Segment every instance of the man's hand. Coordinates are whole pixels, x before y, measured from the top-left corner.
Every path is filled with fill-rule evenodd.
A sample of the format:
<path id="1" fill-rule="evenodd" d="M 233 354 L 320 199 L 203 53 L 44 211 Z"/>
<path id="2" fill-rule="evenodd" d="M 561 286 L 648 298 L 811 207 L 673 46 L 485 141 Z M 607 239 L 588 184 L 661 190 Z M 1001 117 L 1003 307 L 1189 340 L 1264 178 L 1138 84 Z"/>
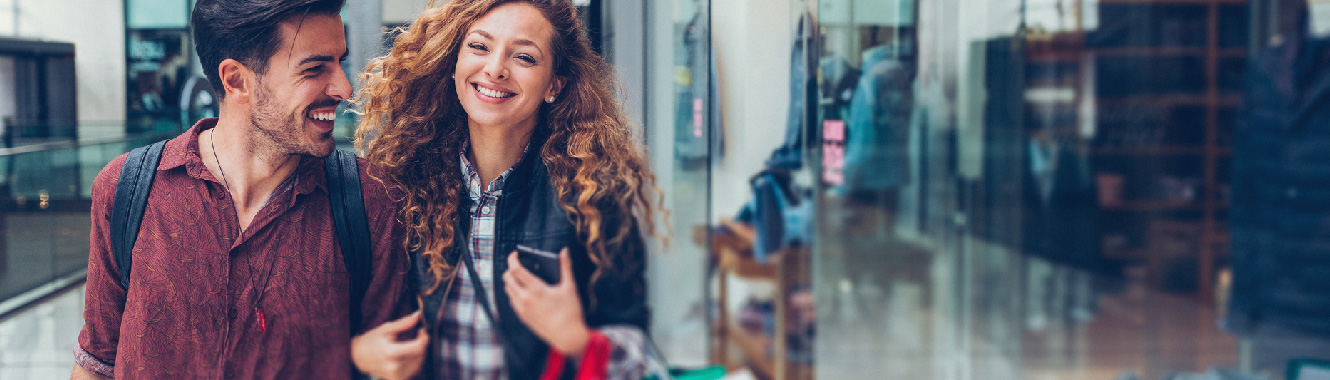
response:
<path id="1" fill-rule="evenodd" d="M 418 311 L 393 321 L 389 321 L 354 338 L 351 345 L 352 359 L 356 367 L 361 371 L 376 378 L 388 380 L 407 379 L 416 375 L 421 369 L 429 341 L 428 331 L 423 327 L 416 327 L 422 314 Z M 415 338 L 408 340 L 400 340 L 398 336 L 413 331 L 417 332 Z"/>
<path id="2" fill-rule="evenodd" d="M 70 380 L 111 380 L 110 378 L 101 376 L 85 369 L 80 365 L 75 364 L 71 376 Z"/>
<path id="3" fill-rule="evenodd" d="M 509 267 L 503 276 L 505 291 L 516 314 L 533 332 L 552 347 L 568 357 L 580 357 L 584 352 L 590 338 L 590 331 L 585 323 L 567 248 L 563 248 L 559 255 L 560 267 L 560 282 L 552 285 L 546 283 L 521 265 L 515 252 L 509 255 L 508 260 Z"/>

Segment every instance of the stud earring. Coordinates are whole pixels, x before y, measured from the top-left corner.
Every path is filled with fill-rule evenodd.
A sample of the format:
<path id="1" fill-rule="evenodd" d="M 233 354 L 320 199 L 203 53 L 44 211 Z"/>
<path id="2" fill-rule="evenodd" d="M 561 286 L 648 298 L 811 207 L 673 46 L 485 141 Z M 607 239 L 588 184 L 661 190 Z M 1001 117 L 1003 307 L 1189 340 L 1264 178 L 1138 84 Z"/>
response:
<path id="1" fill-rule="evenodd" d="M 551 96 L 547 98 L 546 99 L 547 103 L 553 103 L 555 100 L 556 99 L 555 96 Z"/>

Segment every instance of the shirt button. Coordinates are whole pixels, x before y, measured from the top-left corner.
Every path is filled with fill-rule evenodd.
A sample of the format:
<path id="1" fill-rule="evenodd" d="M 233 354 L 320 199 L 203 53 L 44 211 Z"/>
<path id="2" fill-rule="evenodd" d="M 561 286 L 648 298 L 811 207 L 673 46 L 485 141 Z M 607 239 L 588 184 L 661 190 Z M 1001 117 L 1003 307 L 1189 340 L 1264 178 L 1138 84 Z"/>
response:
<path id="1" fill-rule="evenodd" d="M 233 320 L 235 320 L 238 316 L 238 310 L 234 308 L 231 308 L 228 313 L 228 319 Z"/>
<path id="2" fill-rule="evenodd" d="M 491 213 L 492 209 L 490 206 L 484 206 L 482 209 L 482 213 L 487 214 Z"/>

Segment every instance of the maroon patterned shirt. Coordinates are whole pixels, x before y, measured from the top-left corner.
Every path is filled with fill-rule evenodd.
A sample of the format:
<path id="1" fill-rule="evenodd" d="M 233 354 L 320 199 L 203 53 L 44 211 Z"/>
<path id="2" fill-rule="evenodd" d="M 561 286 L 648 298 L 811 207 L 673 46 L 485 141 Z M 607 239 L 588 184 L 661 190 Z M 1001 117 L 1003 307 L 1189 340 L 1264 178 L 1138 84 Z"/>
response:
<path id="1" fill-rule="evenodd" d="M 349 347 L 349 281 L 333 227 L 322 158 L 303 157 L 295 173 L 272 194 L 243 235 L 229 194 L 204 166 L 198 147 L 198 133 L 216 125 L 216 119 L 206 119 L 166 144 L 134 249 L 129 291 L 121 287 L 108 236 L 111 202 L 125 156 L 121 155 L 102 169 L 93 184 L 92 228 L 84 325 L 75 354 L 78 364 L 88 370 L 121 379 L 350 379 L 352 371 Z M 362 160 L 359 165 L 373 252 L 371 280 L 361 308 L 365 329 L 403 314 L 410 305 L 401 299 L 409 264 L 402 243 L 404 229 L 395 220 L 395 207 L 386 187 L 366 174 L 367 164 Z M 261 307 L 266 324 L 261 327 L 257 310 Z"/>

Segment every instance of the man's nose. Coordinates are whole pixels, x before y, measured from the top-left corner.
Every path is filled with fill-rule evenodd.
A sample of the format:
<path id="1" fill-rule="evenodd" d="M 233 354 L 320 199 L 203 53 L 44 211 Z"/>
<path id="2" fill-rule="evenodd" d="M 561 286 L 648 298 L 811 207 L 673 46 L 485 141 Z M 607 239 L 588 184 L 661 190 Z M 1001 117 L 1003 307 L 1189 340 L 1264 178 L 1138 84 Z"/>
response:
<path id="1" fill-rule="evenodd" d="M 345 72 L 341 69 L 340 65 L 337 65 L 336 71 L 333 76 L 332 81 L 325 90 L 326 94 L 339 101 L 349 99 L 353 91 Z"/>

